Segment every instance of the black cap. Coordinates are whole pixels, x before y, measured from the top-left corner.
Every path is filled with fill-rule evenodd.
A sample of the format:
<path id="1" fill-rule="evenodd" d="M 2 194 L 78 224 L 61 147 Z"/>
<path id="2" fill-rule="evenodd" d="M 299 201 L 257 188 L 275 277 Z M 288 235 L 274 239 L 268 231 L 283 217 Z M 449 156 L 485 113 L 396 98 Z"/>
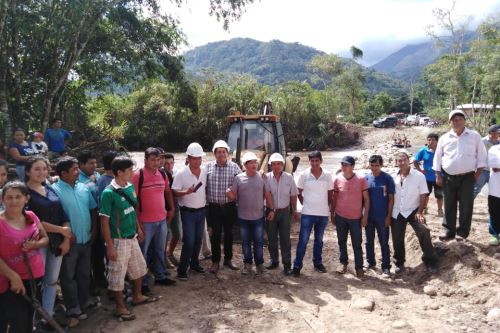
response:
<path id="1" fill-rule="evenodd" d="M 500 130 L 500 125 L 495 125 L 497 124 L 490 126 L 488 132 L 488 133 L 492 133 L 499 132 Z"/>
<path id="2" fill-rule="evenodd" d="M 344 156 L 341 161 L 341 163 L 349 164 L 350 165 L 354 166 L 355 164 L 355 159 L 351 156 Z"/>

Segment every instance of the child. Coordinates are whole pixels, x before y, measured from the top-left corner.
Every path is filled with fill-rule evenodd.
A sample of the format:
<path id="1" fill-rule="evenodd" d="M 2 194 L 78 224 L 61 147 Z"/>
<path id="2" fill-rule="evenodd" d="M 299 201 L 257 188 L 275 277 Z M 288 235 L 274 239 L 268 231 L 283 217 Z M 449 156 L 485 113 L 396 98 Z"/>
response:
<path id="1" fill-rule="evenodd" d="M 35 149 L 35 154 L 40 155 L 44 157 L 46 157 L 48 152 L 48 148 L 47 144 L 43 141 L 44 135 L 40 132 L 35 132 L 33 136 L 34 136 L 34 138 L 32 144 L 34 151 Z"/>
<path id="2" fill-rule="evenodd" d="M 134 162 L 129 158 L 124 156 L 119 156 L 112 161 L 111 168 L 115 177 L 102 193 L 100 201 L 100 218 L 102 234 L 106 244 L 106 252 L 108 259 L 108 275 L 109 289 L 115 292 L 116 311 L 115 316 L 124 321 L 134 320 L 135 316 L 126 307 L 123 299 L 124 279 L 127 274 L 133 282 L 133 306 L 158 301 L 157 297 L 146 297 L 141 292 L 142 278 L 147 272 L 146 263 L 138 243 L 143 240 L 143 233 L 137 223 L 136 209 L 137 201 L 133 185 L 130 182 L 132 178 Z"/>
<path id="3" fill-rule="evenodd" d="M 44 264 L 42 255 L 39 249 L 48 245 L 48 237 L 38 218 L 33 212 L 23 210 L 28 201 L 28 190 L 25 184 L 17 181 L 7 183 L 4 187 L 2 194 L 5 210 L 0 213 L 0 331 L 5 332 L 9 324 L 11 332 L 27 333 L 32 332 L 34 311 L 32 305 L 24 299 L 23 295 L 35 297 L 30 286 L 34 281 L 29 280 L 41 278 L 44 274 Z"/>

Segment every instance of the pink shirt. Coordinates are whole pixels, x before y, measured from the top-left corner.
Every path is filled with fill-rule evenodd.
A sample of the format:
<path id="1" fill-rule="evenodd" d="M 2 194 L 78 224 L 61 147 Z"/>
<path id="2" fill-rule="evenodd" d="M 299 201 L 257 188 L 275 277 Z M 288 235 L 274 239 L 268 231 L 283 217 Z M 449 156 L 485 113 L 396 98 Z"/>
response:
<path id="1" fill-rule="evenodd" d="M 0 258 L 14 271 L 24 280 L 29 280 L 30 276 L 22 254 L 22 244 L 31 237 L 35 239 L 39 236 L 38 226 L 40 222 L 37 216 L 32 211 L 26 211 L 26 213 L 34 222 L 26 225 L 25 229 L 18 230 L 9 225 L 5 220 L 0 219 Z M 34 278 L 41 278 L 44 274 L 44 264 L 42 254 L 38 248 L 27 253 Z M 9 280 L 4 276 L 0 274 L 0 294 L 9 289 Z"/>
<path id="2" fill-rule="evenodd" d="M 132 179 L 136 194 L 141 203 L 142 210 L 137 207 L 138 218 L 140 222 L 158 222 L 166 219 L 165 198 L 165 188 L 169 188 L 169 183 L 168 176 L 164 178 L 158 170 L 154 173 L 145 168 L 143 168 L 144 181 L 141 187 L 141 191 L 139 193 L 139 183 L 140 171 L 135 172 Z"/>
<path id="3" fill-rule="evenodd" d="M 362 215 L 363 191 L 368 190 L 368 184 L 365 178 L 355 174 L 351 179 L 346 179 L 341 172 L 334 180 L 334 192 L 338 193 L 335 209 L 335 213 L 347 219 L 360 219 Z"/>

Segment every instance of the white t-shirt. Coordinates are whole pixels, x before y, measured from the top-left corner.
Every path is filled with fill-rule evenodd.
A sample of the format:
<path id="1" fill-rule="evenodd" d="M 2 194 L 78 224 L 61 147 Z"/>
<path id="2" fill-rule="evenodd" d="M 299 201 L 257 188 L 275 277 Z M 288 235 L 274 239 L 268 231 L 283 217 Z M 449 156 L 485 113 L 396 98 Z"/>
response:
<path id="1" fill-rule="evenodd" d="M 322 170 L 322 173 L 318 179 L 311 173 L 311 169 L 309 168 L 303 171 L 300 175 L 297 183 L 297 187 L 302 190 L 303 201 L 302 214 L 317 216 L 329 216 L 330 214 L 328 199 L 328 191 L 332 191 L 334 188 L 332 175 L 328 172 Z"/>
<path id="2" fill-rule="evenodd" d="M 494 196 L 500 198 L 500 172 L 493 172 L 493 170 L 489 170 L 491 171 L 490 175 L 489 184 L 489 195 Z M 488 154 L 488 168 L 500 168 L 500 145 L 494 145 L 489 149 Z"/>
<path id="3" fill-rule="evenodd" d="M 195 209 L 204 207 L 206 204 L 206 187 L 207 179 L 206 168 L 202 167 L 201 172 L 199 178 L 192 174 L 189 166 L 185 166 L 185 167 L 176 173 L 172 186 L 172 190 L 186 190 L 190 187 L 194 185 L 195 187 L 200 181 L 203 184 L 196 190 L 198 191 L 177 198 L 178 200 L 179 206 L 184 207 L 193 208 Z"/>

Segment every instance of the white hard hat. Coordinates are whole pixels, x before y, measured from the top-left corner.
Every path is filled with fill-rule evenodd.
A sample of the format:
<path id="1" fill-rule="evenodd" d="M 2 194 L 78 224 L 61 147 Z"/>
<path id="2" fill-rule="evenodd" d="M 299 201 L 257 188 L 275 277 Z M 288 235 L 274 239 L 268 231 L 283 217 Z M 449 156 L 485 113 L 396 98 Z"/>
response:
<path id="1" fill-rule="evenodd" d="M 242 160 L 243 165 L 247 163 L 249 161 L 253 160 L 257 161 L 258 159 L 255 153 L 251 152 L 247 152 L 243 155 Z"/>
<path id="2" fill-rule="evenodd" d="M 226 148 L 229 153 L 230 149 L 230 148 L 227 143 L 223 140 L 218 140 L 213 146 L 212 150 L 213 154 L 217 148 Z"/>
<path id="3" fill-rule="evenodd" d="M 274 153 L 270 156 L 268 164 L 269 163 L 270 165 L 273 162 L 280 162 L 284 164 L 285 162 L 285 161 L 283 157 L 280 153 Z"/>
<path id="4" fill-rule="evenodd" d="M 186 153 L 188 156 L 197 157 L 201 157 L 206 155 L 203 151 L 203 149 L 199 143 L 194 142 L 189 145 L 186 151 Z"/>

